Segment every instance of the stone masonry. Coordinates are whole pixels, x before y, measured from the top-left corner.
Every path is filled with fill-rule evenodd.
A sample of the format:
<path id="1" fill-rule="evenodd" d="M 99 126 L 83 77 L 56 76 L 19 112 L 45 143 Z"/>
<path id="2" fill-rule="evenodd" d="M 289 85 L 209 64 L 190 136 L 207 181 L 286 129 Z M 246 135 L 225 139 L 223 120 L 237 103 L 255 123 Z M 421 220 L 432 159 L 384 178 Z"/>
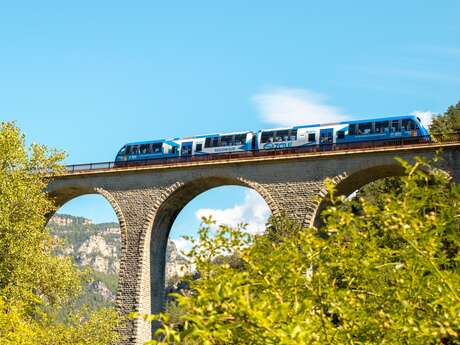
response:
<path id="1" fill-rule="evenodd" d="M 47 192 L 55 199 L 58 207 L 78 196 L 86 194 L 100 194 L 105 197 L 115 210 L 120 223 L 122 247 L 117 305 L 122 316 L 134 311 L 144 314 L 154 313 L 162 310 L 164 298 L 164 280 L 166 243 L 172 224 L 183 207 L 197 195 L 212 188 L 225 185 L 236 185 L 252 188 L 264 198 L 274 215 L 284 213 L 308 226 L 318 223 L 318 214 L 325 205 L 321 198 L 325 196 L 324 179 L 328 177 L 335 181 L 339 193 L 348 194 L 368 183 L 383 177 L 400 175 L 404 172 L 394 159 L 395 155 L 410 161 L 416 155 L 430 158 L 440 146 L 431 144 L 399 148 L 383 148 L 364 151 L 313 153 L 201 162 L 187 162 L 174 164 L 77 172 L 57 176 L 50 180 Z M 137 319 L 129 319 L 121 328 L 124 345 L 139 345 L 151 338 L 151 325 Z M 451 144 L 443 148 L 443 159 L 439 164 L 439 168 L 446 170 L 456 181 L 460 182 L 460 144 Z"/>

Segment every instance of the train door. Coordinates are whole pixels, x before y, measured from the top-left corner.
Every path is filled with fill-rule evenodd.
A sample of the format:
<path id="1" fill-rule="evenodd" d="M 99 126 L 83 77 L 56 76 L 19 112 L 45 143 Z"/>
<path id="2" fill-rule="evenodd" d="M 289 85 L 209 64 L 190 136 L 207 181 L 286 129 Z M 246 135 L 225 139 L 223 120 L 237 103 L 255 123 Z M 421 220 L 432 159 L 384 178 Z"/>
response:
<path id="1" fill-rule="evenodd" d="M 320 145 L 329 144 L 333 144 L 333 128 L 327 128 L 323 129 L 320 129 L 320 136 L 319 141 Z"/>
<path id="2" fill-rule="evenodd" d="M 193 142 L 183 142 L 181 148 L 181 156 L 184 157 L 188 157 L 192 155 L 192 150 Z"/>

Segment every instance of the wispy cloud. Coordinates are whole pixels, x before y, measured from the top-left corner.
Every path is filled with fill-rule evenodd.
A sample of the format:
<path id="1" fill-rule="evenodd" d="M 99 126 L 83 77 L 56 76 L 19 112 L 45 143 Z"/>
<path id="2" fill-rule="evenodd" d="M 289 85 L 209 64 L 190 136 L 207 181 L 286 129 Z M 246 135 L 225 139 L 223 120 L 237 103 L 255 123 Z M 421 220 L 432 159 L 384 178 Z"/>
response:
<path id="1" fill-rule="evenodd" d="M 419 117 L 423 125 L 427 128 L 431 123 L 433 118 L 437 113 L 430 111 L 414 111 L 410 114 Z"/>
<path id="2" fill-rule="evenodd" d="M 325 96 L 306 89 L 282 87 L 276 87 L 252 96 L 252 100 L 256 105 L 260 113 L 262 120 L 267 123 L 280 126 L 286 126 L 342 121 L 347 117 L 341 114 L 337 107 L 327 104 Z"/>
<path id="3" fill-rule="evenodd" d="M 257 192 L 251 190 L 246 192 L 245 198 L 242 204 L 236 205 L 234 207 L 223 209 L 217 209 L 207 208 L 199 209 L 196 213 L 196 217 L 201 220 L 202 217 L 207 217 L 212 216 L 218 225 L 222 224 L 234 227 L 240 223 L 247 223 L 246 231 L 253 234 L 262 233 L 265 229 L 265 225 L 270 214 L 270 210 L 264 200 Z"/>

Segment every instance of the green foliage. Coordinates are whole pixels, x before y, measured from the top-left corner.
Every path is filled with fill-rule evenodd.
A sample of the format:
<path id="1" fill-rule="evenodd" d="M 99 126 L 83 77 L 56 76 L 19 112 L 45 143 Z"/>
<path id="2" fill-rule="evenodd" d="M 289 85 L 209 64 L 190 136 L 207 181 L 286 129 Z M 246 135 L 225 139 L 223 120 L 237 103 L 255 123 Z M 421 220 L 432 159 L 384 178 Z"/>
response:
<path id="1" fill-rule="evenodd" d="M 445 113 L 434 117 L 434 118 L 430 126 L 430 132 L 433 137 L 437 140 L 441 141 L 450 138 L 453 133 L 460 131 L 460 101 L 454 106 L 450 106 Z"/>
<path id="2" fill-rule="evenodd" d="M 77 314 L 69 315 L 67 323 L 58 322 L 56 317 L 62 305 L 74 299 L 81 290 L 81 281 L 85 274 L 76 269 L 70 259 L 53 255 L 57 243 L 46 228 L 47 216 L 55 211 L 53 203 L 44 192 L 48 177 L 62 170 L 58 163 L 65 157 L 62 152 L 50 150 L 43 146 L 34 144 L 29 148 L 25 148 L 25 138 L 13 123 L 0 123 L 0 345 L 33 344 L 108 344 L 116 339 L 115 329 L 116 319 L 113 311 L 103 310 L 97 313 L 87 313 L 83 311 Z"/>
<path id="3" fill-rule="evenodd" d="M 400 188 L 387 191 L 379 200 L 379 206 L 363 198 L 353 201 L 331 195 L 332 206 L 323 212 L 325 226 L 321 229 L 299 229 L 287 220 L 279 220 L 265 236 L 251 237 L 238 226 L 235 230 L 222 225 L 214 232 L 212 220 L 205 220 L 191 254 L 201 278 L 190 282 L 193 293 L 186 296 L 175 295 L 182 312 L 175 311 L 174 322 L 165 314 L 150 316 L 150 320 L 160 320 L 163 326 L 156 331 L 156 338 L 150 344 L 460 344 L 460 186 L 450 183 L 445 174 L 431 169 L 429 164 L 419 159 L 415 166 L 401 160 L 408 176 L 401 178 Z M 214 258 L 231 254 L 243 261 L 244 269 L 222 262 L 216 263 Z M 360 212 L 353 214 L 346 205 L 351 202 L 358 203 Z M 292 228 L 283 230 L 283 224 Z"/>
<path id="4" fill-rule="evenodd" d="M 58 162 L 64 157 L 61 152 L 49 151 L 45 146 L 33 145 L 27 150 L 24 144 L 24 137 L 12 123 L 1 123 L 0 128 L 0 269 L 0 296 L 8 302 L 20 301 L 26 303 L 36 303 L 40 301 L 46 301 L 52 303 L 59 303 L 78 292 L 79 273 L 74 270 L 69 259 L 62 257 L 56 257 L 49 255 L 55 244 L 53 239 L 45 228 L 47 214 L 54 211 L 54 205 L 46 196 L 44 192 L 46 185 L 43 173 L 59 170 Z M 58 275 L 61 279 L 55 279 Z"/>

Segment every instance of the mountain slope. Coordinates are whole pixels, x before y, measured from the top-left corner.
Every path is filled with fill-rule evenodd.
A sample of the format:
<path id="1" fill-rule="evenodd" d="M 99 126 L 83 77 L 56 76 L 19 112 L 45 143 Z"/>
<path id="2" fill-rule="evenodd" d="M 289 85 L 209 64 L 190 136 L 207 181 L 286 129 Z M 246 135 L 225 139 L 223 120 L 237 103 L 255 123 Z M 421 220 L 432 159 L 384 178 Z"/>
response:
<path id="1" fill-rule="evenodd" d="M 83 269 L 91 268 L 91 281 L 85 286 L 85 290 L 77 304 L 88 304 L 95 308 L 114 305 L 117 287 L 121 249 L 120 229 L 118 223 L 106 223 L 94 224 L 90 219 L 63 214 L 57 214 L 49 221 L 48 226 L 54 236 L 62 240 L 63 244 L 61 248 L 57 249 L 57 254 L 71 256 L 77 265 Z M 166 258 L 166 285 L 173 284 L 178 278 L 191 271 L 189 263 L 178 251 L 173 241 L 168 240 Z"/>

